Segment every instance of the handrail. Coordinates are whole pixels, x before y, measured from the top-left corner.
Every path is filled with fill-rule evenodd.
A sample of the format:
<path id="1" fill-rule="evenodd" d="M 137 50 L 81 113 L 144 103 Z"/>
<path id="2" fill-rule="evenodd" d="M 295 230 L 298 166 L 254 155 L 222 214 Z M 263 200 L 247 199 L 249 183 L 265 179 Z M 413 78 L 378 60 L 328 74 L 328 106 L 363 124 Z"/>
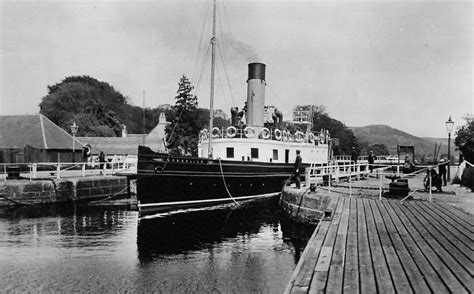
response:
<path id="1" fill-rule="evenodd" d="M 292 133 L 288 130 L 276 128 L 263 128 L 257 132 L 253 127 L 242 128 L 233 126 L 230 126 L 226 128 L 223 127 L 219 128 L 215 127 L 210 132 L 206 129 L 201 130 L 199 136 L 199 142 L 203 143 L 208 141 L 211 135 L 212 139 L 233 138 L 241 138 L 250 139 L 282 141 L 287 142 L 322 144 L 327 144 L 330 140 L 330 136 L 328 132 L 307 132 L 295 131 Z M 248 130 L 252 130 L 253 134 L 249 134 Z M 268 133 L 263 134 L 263 133 L 268 131 Z"/>
<path id="2" fill-rule="evenodd" d="M 49 178 L 53 177 L 57 179 L 65 177 L 83 177 L 93 175 L 111 175 L 121 173 L 136 173 L 137 161 L 136 160 L 127 160 L 119 161 L 103 162 L 103 168 L 100 168 L 100 162 L 61 162 L 57 163 L 53 162 L 31 163 L 4 163 L 3 174 L 3 180 L 6 180 L 7 172 L 7 166 L 19 166 L 23 167 L 20 171 L 23 177 L 25 177 L 31 180 L 42 178 Z"/>
<path id="3" fill-rule="evenodd" d="M 333 179 L 337 180 L 340 178 L 348 178 L 349 184 L 349 195 L 352 196 L 352 177 L 366 175 L 370 173 L 368 168 L 370 164 L 358 162 L 357 164 L 335 164 L 323 166 L 318 166 L 315 164 L 311 164 L 305 171 L 305 186 L 310 186 L 314 180 L 318 185 L 318 179 L 321 179 L 325 176 L 329 175 L 332 176 L 328 179 L 329 193 L 331 193 L 331 180 Z M 431 165 L 407 174 L 400 174 L 400 165 L 388 165 L 377 168 L 372 174 L 380 179 L 378 187 L 379 193 L 379 200 L 382 200 L 382 192 L 383 180 L 385 175 L 396 175 L 398 179 L 408 177 L 434 169 L 439 166 L 444 164 L 448 164 L 450 161 Z M 423 180 L 423 186 L 414 187 L 414 190 L 410 192 L 407 196 L 400 200 L 400 204 L 403 204 L 408 198 L 412 197 L 418 191 L 425 189 Z M 432 178 L 432 173 L 429 173 L 429 183 L 427 187 L 429 192 L 429 202 L 432 202 L 432 189 L 433 185 Z M 393 169 L 395 166 L 397 168 L 396 172 L 385 172 L 386 170 Z M 375 187 L 365 187 L 365 189 L 375 189 Z M 471 166 L 473 166 L 470 162 L 464 161 Z M 380 166 L 379 164 L 375 164 L 373 165 Z M 358 188 L 362 188 L 359 185 Z M 344 193 L 339 191 L 338 193 Z"/>
<path id="4" fill-rule="evenodd" d="M 354 175 L 358 180 L 362 176 L 368 175 L 370 172 L 369 168 L 369 164 L 364 163 L 338 164 L 336 164 L 321 166 L 314 164 L 310 164 L 310 167 L 305 168 L 305 184 L 308 185 L 314 180 L 318 181 L 324 177 L 329 175 L 337 181 L 341 178 L 350 178 Z"/>

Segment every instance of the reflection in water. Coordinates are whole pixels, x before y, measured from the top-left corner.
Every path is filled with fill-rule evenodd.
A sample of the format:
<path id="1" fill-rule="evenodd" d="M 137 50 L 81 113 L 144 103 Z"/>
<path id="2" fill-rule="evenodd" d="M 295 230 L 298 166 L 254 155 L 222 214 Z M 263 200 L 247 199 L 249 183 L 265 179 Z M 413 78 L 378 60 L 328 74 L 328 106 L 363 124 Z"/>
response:
<path id="1" fill-rule="evenodd" d="M 312 235 L 315 229 L 315 225 L 304 224 L 295 222 L 288 218 L 282 215 L 280 218 L 281 229 L 283 237 L 284 242 L 288 242 L 293 253 L 294 257 L 294 264 L 297 264 L 305 248 L 308 241 Z"/>
<path id="2" fill-rule="evenodd" d="M 206 293 L 247 292 L 277 293 L 282 291 L 293 271 L 298 258 L 314 228 L 297 225 L 282 217 L 275 203 L 265 202 L 236 209 L 218 209 L 176 214 L 152 219 L 138 220 L 138 212 L 113 209 L 72 206 L 62 207 L 50 206 L 40 210 L 27 207 L 20 209 L 0 211 L 0 288 L 16 292 L 51 292 L 92 291 L 121 292 L 129 290 L 151 291 L 168 293 L 199 292 Z"/>
<path id="3" fill-rule="evenodd" d="M 70 206 L 63 207 L 52 206 L 35 209 L 26 206 L 16 210 L 9 209 L 0 212 L 0 277 L 0 290 L 8 292 L 51 292 L 66 293 L 75 291 L 84 292 L 105 290 L 109 291 L 120 291 L 129 287 L 121 282 L 129 280 L 137 263 L 135 239 L 138 213 L 104 208 L 96 209 L 88 207 Z"/>
<path id="4" fill-rule="evenodd" d="M 253 234 L 258 234 L 261 228 L 266 226 L 271 229 L 274 233 L 278 233 L 278 211 L 274 204 L 268 202 L 263 204 L 234 209 L 229 208 L 225 209 L 211 209 L 171 215 L 171 216 L 140 220 L 138 226 L 138 235 L 137 242 L 140 261 L 147 261 L 159 255 L 168 254 L 186 253 L 188 251 L 201 249 L 209 247 L 218 242 L 232 238 L 240 237 L 244 239 Z"/>
<path id="5" fill-rule="evenodd" d="M 140 220 L 138 225 L 137 238 L 138 255 L 141 266 L 146 268 L 162 281 L 169 281 L 168 287 L 178 290 L 188 290 L 201 292 L 250 293 L 248 292 L 277 293 L 282 292 L 291 275 L 308 239 L 314 231 L 314 227 L 302 226 L 282 217 L 277 203 L 269 201 L 235 209 L 213 209 Z M 165 267 L 174 262 L 179 263 L 179 267 Z M 294 230 L 294 234 L 285 229 Z"/>

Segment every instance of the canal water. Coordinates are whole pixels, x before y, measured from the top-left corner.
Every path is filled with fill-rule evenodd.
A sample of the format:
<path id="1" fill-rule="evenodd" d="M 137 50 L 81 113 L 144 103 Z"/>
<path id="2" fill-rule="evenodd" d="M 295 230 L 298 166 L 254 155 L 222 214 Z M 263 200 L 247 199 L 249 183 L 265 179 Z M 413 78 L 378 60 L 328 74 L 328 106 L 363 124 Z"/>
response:
<path id="1" fill-rule="evenodd" d="M 282 293 L 312 232 L 314 227 L 297 224 L 284 217 L 276 203 L 268 201 L 234 208 L 211 209 L 139 219 L 138 212 L 118 208 L 73 206 L 65 207 L 50 206 L 39 209 L 26 208 L 0 211 L 0 289 L 10 292 L 117 292 L 200 293 Z"/>

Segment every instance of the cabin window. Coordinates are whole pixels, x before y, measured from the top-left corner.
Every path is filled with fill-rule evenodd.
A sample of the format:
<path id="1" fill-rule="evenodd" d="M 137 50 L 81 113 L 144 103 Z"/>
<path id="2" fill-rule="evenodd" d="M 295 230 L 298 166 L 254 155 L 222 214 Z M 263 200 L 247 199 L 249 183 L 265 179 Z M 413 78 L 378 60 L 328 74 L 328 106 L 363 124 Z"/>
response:
<path id="1" fill-rule="evenodd" d="M 259 158 L 258 149 L 259 148 L 251 148 L 251 158 L 254 159 L 254 158 L 257 159 Z"/>
<path id="2" fill-rule="evenodd" d="M 226 150 L 226 157 L 229 158 L 234 158 L 234 148 L 232 147 L 227 147 Z"/>
<path id="3" fill-rule="evenodd" d="M 277 149 L 273 149 L 273 160 L 278 160 L 278 150 Z"/>

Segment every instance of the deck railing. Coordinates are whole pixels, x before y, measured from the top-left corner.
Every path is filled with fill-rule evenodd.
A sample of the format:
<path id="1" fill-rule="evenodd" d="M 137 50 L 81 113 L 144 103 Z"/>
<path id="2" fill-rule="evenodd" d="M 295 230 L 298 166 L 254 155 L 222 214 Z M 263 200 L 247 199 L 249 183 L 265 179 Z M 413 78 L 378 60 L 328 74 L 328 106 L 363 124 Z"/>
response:
<path id="1" fill-rule="evenodd" d="M 69 177 L 81 177 L 99 175 L 136 174 L 137 161 L 132 159 L 127 159 L 125 160 L 105 162 L 102 164 L 99 162 L 85 162 L 75 163 L 67 162 L 53 163 L 49 162 L 41 163 L 17 163 L 1 164 L 1 170 L 3 173 L 0 178 L 6 180 L 10 170 L 14 167 L 19 172 L 20 176 L 31 180 L 43 178 L 54 178 L 59 179 Z"/>
<path id="2" fill-rule="evenodd" d="M 305 186 L 309 188 L 312 185 L 324 184 L 328 186 L 329 193 L 331 193 L 331 188 L 332 182 L 338 183 L 342 179 L 346 179 L 349 184 L 349 195 L 352 196 L 352 179 L 354 178 L 358 180 L 371 174 L 379 180 L 378 191 L 379 200 L 382 200 L 383 185 L 384 187 L 383 178 L 391 179 L 391 181 L 411 177 L 417 174 L 423 173 L 427 173 L 423 181 L 421 186 L 413 187 L 406 197 L 401 200 L 401 204 L 407 199 L 413 196 L 415 192 L 423 190 L 429 192 L 429 202 L 432 202 L 432 189 L 434 185 L 431 170 L 435 170 L 440 164 L 425 167 L 410 173 L 404 174 L 399 173 L 402 165 L 392 165 L 380 166 L 380 164 L 374 164 L 373 172 L 370 173 L 370 165 L 364 161 L 356 163 L 346 164 L 347 161 L 340 158 L 339 162 L 343 162 L 341 164 L 336 161 L 332 164 L 324 166 L 313 164 L 309 167 L 305 169 Z"/>
<path id="3" fill-rule="evenodd" d="M 354 177 L 358 180 L 363 176 L 367 176 L 370 172 L 369 168 L 369 164 L 363 163 L 348 163 L 348 161 L 335 161 L 337 163 L 324 166 L 313 164 L 309 167 L 305 169 L 305 177 L 306 185 L 308 186 L 312 183 L 320 183 L 333 180 L 338 183 L 342 178 L 350 178 Z"/>
<path id="4" fill-rule="evenodd" d="M 292 132 L 288 130 L 275 128 L 258 128 L 248 127 L 242 128 L 231 126 L 225 128 L 221 127 L 222 128 L 215 127 L 210 131 L 206 129 L 201 130 L 199 137 L 199 141 L 202 143 L 208 142 L 209 136 L 212 136 L 213 139 L 226 138 L 252 138 L 264 140 L 272 140 L 288 142 L 323 144 L 327 144 L 330 140 L 330 136 L 328 131 L 323 130 L 320 132 L 308 132 L 296 131 Z"/>

